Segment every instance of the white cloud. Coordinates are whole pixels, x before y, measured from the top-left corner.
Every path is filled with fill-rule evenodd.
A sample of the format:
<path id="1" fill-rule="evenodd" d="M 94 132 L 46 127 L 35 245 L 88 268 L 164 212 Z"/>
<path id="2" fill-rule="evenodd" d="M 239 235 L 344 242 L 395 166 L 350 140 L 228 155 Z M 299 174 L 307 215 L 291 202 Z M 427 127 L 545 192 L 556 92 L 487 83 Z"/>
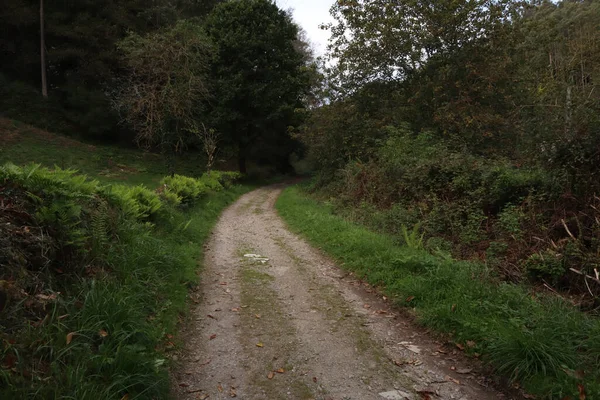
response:
<path id="1" fill-rule="evenodd" d="M 294 19 L 307 33 L 313 45 L 316 55 L 324 55 L 330 34 L 329 30 L 320 30 L 319 25 L 326 23 L 333 22 L 333 18 L 329 15 L 329 10 L 336 0 L 276 0 L 277 5 L 283 10 L 293 9 L 293 15 Z"/>

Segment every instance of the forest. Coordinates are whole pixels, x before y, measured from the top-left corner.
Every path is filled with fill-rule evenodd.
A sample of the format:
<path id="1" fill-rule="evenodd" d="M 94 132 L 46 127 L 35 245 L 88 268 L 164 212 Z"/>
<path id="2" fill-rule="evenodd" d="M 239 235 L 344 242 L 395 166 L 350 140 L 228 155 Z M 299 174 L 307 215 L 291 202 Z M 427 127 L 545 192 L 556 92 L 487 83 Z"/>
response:
<path id="1" fill-rule="evenodd" d="M 600 98 L 595 82 L 600 78 L 600 4 L 593 1 L 535 2 L 492 1 L 462 2 L 407 2 L 395 7 L 384 1 L 351 2 L 337 2 L 332 10 L 337 22 L 331 26 L 330 58 L 338 62 L 328 71 L 323 89 L 331 101 L 313 110 L 299 137 L 308 145 L 309 157 L 317 172 L 314 189 L 331 196 L 356 219 L 374 227 L 401 236 L 403 226 L 423 233 L 425 246 L 447 250 L 460 257 L 480 259 L 493 264 L 508 281 L 529 280 L 571 293 L 582 306 L 593 311 L 598 305 L 599 202 L 600 128 L 598 117 Z"/>
<path id="2" fill-rule="evenodd" d="M 94 184 L 84 190 L 62 174 L 59 179 L 115 208 L 134 201 L 146 211 L 135 211 L 132 218 L 143 224 L 169 219 L 158 215 L 159 200 L 178 208 L 206 195 L 212 185 L 220 190 L 231 185 L 228 174 L 213 179 L 203 173 L 214 168 L 235 170 L 252 177 L 303 176 L 302 191 L 340 217 L 392 238 L 393 242 L 443 259 L 471 262 L 485 267 L 485 280 L 496 288 L 521 288 L 532 297 L 559 299 L 560 304 L 532 317 L 521 309 L 537 310 L 537 305 L 510 304 L 509 295 L 490 296 L 490 310 L 505 306 L 503 313 L 524 339 L 499 338 L 498 343 L 479 349 L 490 354 L 494 371 L 542 398 L 572 399 L 600 396 L 598 363 L 600 358 L 600 123 L 600 2 L 593 0 L 401 0 L 336 0 L 330 11 L 335 21 L 321 26 L 331 34 L 326 54 L 316 58 L 306 34 L 289 13 L 268 0 L 51 1 L 5 0 L 0 11 L 0 116 L 88 143 L 130 149 L 138 147 L 166 166 L 161 185 L 176 188 L 173 194 L 138 189 L 117 201 Z M 20 182 L 10 190 L 48 195 L 39 182 L 27 183 L 28 175 L 47 180 L 46 170 L 4 168 L 0 178 Z M 488 339 L 491 329 L 471 327 L 457 316 L 447 316 L 429 324 L 459 337 L 465 332 Z M 196 171 L 200 184 L 176 174 L 190 154 L 201 155 Z M 558 313 L 565 304 L 582 316 L 551 320 L 552 308 Z M 48 196 L 70 202 L 79 197 L 56 190 Z M 482 304 L 462 292 L 458 294 L 484 310 Z M 76 246 L 67 232 L 60 233 L 68 246 Z M 89 229 L 94 230 L 93 220 L 84 219 Z M 83 247 L 92 245 L 77 234 Z M 180 214 L 170 222 L 184 223 Z M 452 285 L 454 277 L 438 283 Z M 456 276 L 466 276 L 457 265 Z M 69 212 L 81 212 L 70 204 Z"/>
<path id="3" fill-rule="evenodd" d="M 304 105 L 316 75 L 312 54 L 289 14 L 266 2 L 228 3 L 210 12 L 218 1 L 189 0 L 175 1 L 71 1 L 47 4 L 28 1 L 7 1 L 0 11 L 1 24 L 0 51 L 3 62 L 0 67 L 1 109 L 4 116 L 32 123 L 39 127 L 68 134 L 89 141 L 138 145 L 161 152 L 169 164 L 187 147 L 202 147 L 201 137 L 217 135 L 222 146 L 235 153 L 240 171 L 245 172 L 247 158 L 281 172 L 289 170 L 287 159 L 298 144 L 287 134 L 275 134 L 302 122 Z M 39 52 L 42 39 L 45 51 Z M 40 74 L 41 55 L 44 63 Z"/>

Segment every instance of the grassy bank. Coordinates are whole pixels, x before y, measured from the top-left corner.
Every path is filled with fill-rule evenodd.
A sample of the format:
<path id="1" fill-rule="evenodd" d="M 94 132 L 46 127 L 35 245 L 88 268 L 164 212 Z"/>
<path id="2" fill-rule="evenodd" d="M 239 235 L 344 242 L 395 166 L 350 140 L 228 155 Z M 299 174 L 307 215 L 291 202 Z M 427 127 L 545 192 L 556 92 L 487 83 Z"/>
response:
<path id="1" fill-rule="evenodd" d="M 168 399 L 168 352 L 175 346 L 178 323 L 185 312 L 189 289 L 197 284 L 197 275 L 204 242 L 223 208 L 250 188 L 232 184 L 229 179 L 202 178 L 190 181 L 179 178 L 169 181 L 169 191 L 158 193 L 139 187 L 105 185 L 65 171 L 52 171 L 33 166 L 22 168 L 0 167 L 0 265 L 0 399 Z"/>
<path id="2" fill-rule="evenodd" d="M 526 287 L 501 282 L 490 269 L 480 263 L 456 261 L 443 251 L 432 254 L 423 249 L 419 233 L 405 232 L 405 246 L 400 246 L 389 236 L 375 233 L 335 215 L 331 206 L 315 201 L 296 186 L 285 190 L 277 202 L 277 210 L 293 230 L 305 236 L 311 242 L 339 261 L 342 267 L 352 271 L 372 284 L 377 285 L 400 306 L 414 308 L 419 322 L 438 331 L 449 335 L 451 341 L 475 356 L 480 356 L 494 367 L 498 373 L 523 386 L 527 391 L 545 399 L 579 398 L 583 390 L 589 398 L 600 398 L 600 391 L 598 363 L 600 359 L 600 321 L 581 312 L 560 297 L 529 291 Z"/>
<path id="3" fill-rule="evenodd" d="M 64 169 L 70 168 L 97 179 L 104 183 L 122 183 L 131 185 L 144 184 L 150 187 L 156 187 L 161 179 L 167 174 L 167 169 L 163 160 L 159 154 L 148 152 L 144 152 L 133 147 L 129 148 L 96 144 L 84 143 L 65 136 L 45 131 L 17 121 L 4 118 L 0 118 L 0 165 L 9 162 L 19 165 L 24 165 L 34 162 L 50 168 L 57 166 Z M 203 169 L 205 163 L 200 154 L 187 154 L 178 158 L 175 166 L 178 174 L 193 176 Z"/>

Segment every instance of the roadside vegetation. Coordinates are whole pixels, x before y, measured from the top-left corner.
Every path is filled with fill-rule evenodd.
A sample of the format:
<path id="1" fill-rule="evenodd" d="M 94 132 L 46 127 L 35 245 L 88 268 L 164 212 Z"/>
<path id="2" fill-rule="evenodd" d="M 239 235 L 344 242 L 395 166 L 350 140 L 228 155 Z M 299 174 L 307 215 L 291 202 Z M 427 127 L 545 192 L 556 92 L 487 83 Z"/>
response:
<path id="1" fill-rule="evenodd" d="M 199 283 L 197 273 L 202 254 L 202 245 L 223 208 L 249 188 L 233 184 L 240 174 L 214 171 L 197 179 L 177 175 L 164 179 L 158 192 L 141 185 L 102 184 L 72 170 L 55 169 L 50 170 L 34 164 L 22 167 L 6 163 L 0 170 L 0 265 L 0 328 L 2 339 L 0 350 L 0 397 L 9 399 L 60 398 L 83 399 L 166 398 L 169 392 L 168 351 L 176 346 L 177 326 L 185 315 L 189 291 Z"/>
<path id="2" fill-rule="evenodd" d="M 292 190 L 283 195 L 280 206 L 284 214 L 289 207 L 289 222 L 372 282 L 381 284 L 401 296 L 400 303 L 414 305 L 423 323 L 448 333 L 466 348 L 468 340 L 502 374 L 544 399 L 598 398 L 598 319 L 600 307 L 600 180 L 600 97 L 597 86 L 600 76 L 600 8 L 597 2 L 440 1 L 393 3 L 382 0 L 336 1 L 332 8 L 331 38 L 320 106 L 314 108 L 297 136 L 309 153 L 301 167 L 312 166 L 313 178 L 305 190 L 328 207 L 325 211 Z M 365 227 L 360 229 L 340 217 Z"/>
<path id="3" fill-rule="evenodd" d="M 600 355 L 600 322 L 596 317 L 582 312 L 570 302 L 555 294 L 541 291 L 533 291 L 527 286 L 505 282 L 494 268 L 481 262 L 456 260 L 444 250 L 427 251 L 423 246 L 423 235 L 417 231 L 404 230 L 400 244 L 397 237 L 374 232 L 335 213 L 335 208 L 329 203 L 319 202 L 305 192 L 302 187 L 292 187 L 284 190 L 277 203 L 279 213 L 294 231 L 303 235 L 314 245 L 335 258 L 342 267 L 353 272 L 359 277 L 376 286 L 398 306 L 411 308 L 419 322 L 441 333 L 459 348 L 493 366 L 496 372 L 540 398 L 555 399 L 597 398 L 600 394 L 598 363 Z"/>

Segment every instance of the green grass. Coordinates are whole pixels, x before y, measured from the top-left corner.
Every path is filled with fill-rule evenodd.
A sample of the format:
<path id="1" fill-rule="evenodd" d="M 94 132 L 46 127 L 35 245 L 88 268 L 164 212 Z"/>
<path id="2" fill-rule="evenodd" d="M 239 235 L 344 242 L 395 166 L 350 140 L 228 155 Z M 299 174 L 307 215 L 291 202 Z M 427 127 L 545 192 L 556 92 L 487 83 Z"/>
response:
<path id="1" fill-rule="evenodd" d="M 161 156 L 155 153 L 141 151 L 135 148 L 127 148 L 115 146 L 86 144 L 64 136 L 47 132 L 17 121 L 0 118 L 0 165 L 10 161 L 17 165 L 23 165 L 35 162 L 47 167 L 59 166 L 64 169 L 75 169 L 104 183 L 120 183 L 134 185 L 143 184 L 150 188 L 156 188 L 160 181 L 168 172 Z M 204 170 L 204 161 L 199 153 L 183 155 L 176 160 L 176 169 L 178 174 L 190 176 L 200 176 Z"/>
<path id="2" fill-rule="evenodd" d="M 336 259 L 342 267 L 355 273 L 373 285 L 377 285 L 400 306 L 414 308 L 418 322 L 447 335 L 450 340 L 465 347 L 467 353 L 480 356 L 496 369 L 497 373 L 524 386 L 526 390 L 544 399 L 561 399 L 566 396 L 579 396 L 578 384 L 584 385 L 588 398 L 600 398 L 599 370 L 600 352 L 600 322 L 595 318 L 579 311 L 563 299 L 532 292 L 525 287 L 500 282 L 487 267 L 479 263 L 456 261 L 446 254 L 431 254 L 415 246 L 399 246 L 392 237 L 376 233 L 333 214 L 332 206 L 314 200 L 297 186 L 284 190 L 277 203 L 277 210 L 293 230 L 307 237 L 309 241 Z"/>
<path id="3" fill-rule="evenodd" d="M 0 180 L 0 197 L 10 213 L 0 214 L 0 224 L 9 221 L 19 235 L 9 248 L 24 252 L 21 258 L 0 251 L 0 262 L 5 255 L 12 264 L 0 267 L 0 399 L 129 399 L 169 399 L 169 352 L 179 345 L 178 327 L 187 313 L 189 292 L 197 285 L 204 244 L 223 209 L 252 188 L 247 185 L 236 185 L 220 191 L 206 190 L 194 203 L 176 207 L 164 202 L 159 210 L 138 220 L 109 199 L 120 191 L 107 189 L 107 184 L 145 185 L 154 190 L 166 173 L 161 159 L 155 155 L 132 149 L 104 146 L 91 146 L 61 136 L 44 132 L 16 122 L 0 119 L 0 165 L 10 161 L 21 165 L 34 162 L 44 165 L 79 169 L 80 175 L 57 184 L 54 176 L 39 169 L 19 182 Z M 44 243 L 49 250 L 49 265 L 40 269 L 31 267 L 31 250 Z M 188 158 L 179 164 L 178 172 L 194 176 L 201 175 L 200 163 Z M 1 299 L 7 286 L 27 290 L 28 297 L 17 296 L 5 309 Z M 68 237 L 76 238 L 79 250 L 69 251 Z M 97 225 L 109 231 L 109 236 L 96 235 Z M 82 180 L 82 174 L 98 179 L 100 184 Z M 44 305 L 39 296 L 57 296 Z M 39 230 L 45 232 L 40 241 L 32 234 Z M 6 239 L 0 226 L 0 243 L 5 243 Z M 108 212 L 95 206 L 108 203 Z"/>
<path id="4" fill-rule="evenodd" d="M 189 289 L 198 284 L 198 273 L 204 243 L 222 210 L 250 187 L 234 186 L 228 190 L 209 193 L 196 204 L 184 212 L 173 209 L 163 211 L 155 222 L 155 227 L 150 229 L 143 223 L 120 219 L 116 228 L 118 234 L 95 260 L 101 268 L 92 277 L 82 273 L 59 276 L 46 272 L 40 278 L 46 281 L 45 293 L 60 292 L 57 301 L 47 304 L 51 308 L 45 321 L 39 325 L 32 323 L 20 330 L 17 337 L 8 332 L 0 332 L 4 340 L 0 348 L 0 360 L 4 366 L 0 371 L 0 398 L 13 399 L 122 399 L 125 395 L 129 399 L 165 399 L 169 394 L 168 352 L 177 340 L 177 327 L 186 311 Z M 27 305 L 11 308 L 12 313 L 27 316 Z"/>

